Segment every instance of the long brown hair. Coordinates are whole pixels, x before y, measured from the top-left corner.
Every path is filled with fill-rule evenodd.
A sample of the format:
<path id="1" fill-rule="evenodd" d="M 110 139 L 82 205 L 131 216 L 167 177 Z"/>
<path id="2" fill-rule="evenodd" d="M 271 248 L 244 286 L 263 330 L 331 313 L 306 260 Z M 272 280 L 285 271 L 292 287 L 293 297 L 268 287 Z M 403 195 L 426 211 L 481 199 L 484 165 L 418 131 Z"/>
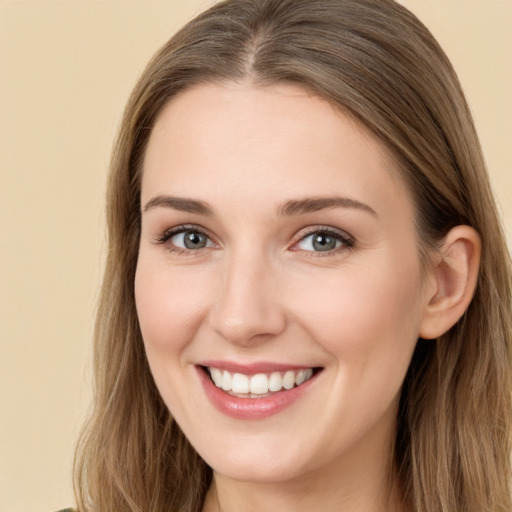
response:
<path id="1" fill-rule="evenodd" d="M 463 318 L 439 340 L 419 340 L 402 390 L 395 447 L 396 464 L 405 500 L 415 512 L 511 512 L 510 492 L 511 358 L 511 305 L 512 289 L 510 263 L 472 118 L 454 70 L 432 35 L 410 12 L 392 0 L 230 0 L 217 4 L 184 27 L 150 60 L 127 105 L 113 155 L 107 197 L 108 255 L 96 325 L 94 366 L 95 384 L 94 408 L 82 435 L 77 452 L 75 474 L 77 501 L 80 512 L 200 511 L 212 473 L 186 440 L 157 392 L 145 356 L 134 303 L 134 279 L 139 243 L 141 162 L 155 119 L 165 103 L 179 92 L 198 83 L 245 80 L 263 86 L 283 81 L 299 84 L 362 122 L 389 147 L 414 199 L 419 245 L 425 258 L 429 247 L 435 247 L 452 226 L 466 224 L 476 228 L 482 239 L 482 258 L 479 279 L 473 300 Z"/>

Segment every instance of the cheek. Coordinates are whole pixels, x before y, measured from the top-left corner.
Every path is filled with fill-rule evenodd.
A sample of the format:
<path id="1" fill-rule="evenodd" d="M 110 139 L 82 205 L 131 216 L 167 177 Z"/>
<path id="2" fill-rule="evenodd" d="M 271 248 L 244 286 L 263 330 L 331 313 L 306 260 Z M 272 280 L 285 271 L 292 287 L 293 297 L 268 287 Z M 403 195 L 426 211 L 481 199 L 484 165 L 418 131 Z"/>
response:
<path id="1" fill-rule="evenodd" d="M 336 357 L 340 365 L 346 365 L 350 372 L 375 371 L 378 375 L 381 371 L 394 372 L 399 368 L 405 372 L 413 349 L 416 343 L 419 331 L 421 304 L 421 275 L 415 259 L 411 263 L 403 262 L 399 270 L 392 262 L 384 260 L 383 264 L 358 268 L 352 267 L 340 272 L 335 278 L 323 280 L 308 288 L 308 293 L 296 293 L 303 298 L 300 304 L 302 323 L 324 349 Z"/>
<path id="2" fill-rule="evenodd" d="M 361 436 L 386 416 L 390 424 L 394 421 L 398 395 L 408 368 L 418 335 L 421 302 L 419 292 L 421 285 L 419 269 L 413 265 L 403 269 L 403 274 L 395 274 L 390 266 L 366 268 L 365 272 L 360 272 L 353 268 L 339 275 L 339 279 L 330 279 L 315 285 L 316 293 L 302 293 L 302 326 L 330 356 L 334 364 L 331 385 L 333 393 L 326 395 L 324 412 L 319 413 L 329 420 L 329 435 L 335 445 L 344 446 L 344 439 L 355 439 Z M 330 421 L 333 413 L 336 421 Z"/>
<path id="3" fill-rule="evenodd" d="M 194 273 L 171 267 L 166 263 L 154 262 L 140 258 L 138 263 L 135 280 L 135 296 L 138 317 L 146 354 L 154 381 L 165 403 L 176 418 L 187 418 L 183 408 L 187 401 L 182 398 L 188 394 L 185 375 L 189 375 L 190 369 L 187 358 L 187 348 L 194 337 L 204 317 L 206 295 L 205 290 L 204 276 L 197 272 Z M 191 415 L 199 414 L 199 410 Z M 192 404 L 187 407 L 196 407 Z"/>
<path id="4" fill-rule="evenodd" d="M 179 268 L 172 268 L 168 265 L 156 264 L 140 259 L 137 268 L 135 283 L 135 295 L 137 311 L 141 330 L 147 351 L 163 351 L 174 350 L 178 351 L 184 348 L 201 323 L 207 300 L 205 277 L 202 272 L 187 272 Z"/>

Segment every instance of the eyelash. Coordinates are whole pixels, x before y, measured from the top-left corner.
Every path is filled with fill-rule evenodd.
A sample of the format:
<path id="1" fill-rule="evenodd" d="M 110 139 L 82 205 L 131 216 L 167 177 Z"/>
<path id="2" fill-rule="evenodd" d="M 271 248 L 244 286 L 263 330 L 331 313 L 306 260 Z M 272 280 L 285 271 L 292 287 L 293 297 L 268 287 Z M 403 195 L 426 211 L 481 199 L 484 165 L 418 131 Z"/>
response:
<path id="1" fill-rule="evenodd" d="M 355 241 L 351 236 L 344 232 L 327 226 L 316 226 L 308 229 L 300 234 L 298 240 L 293 244 L 293 248 L 301 242 L 314 235 L 326 235 L 334 238 L 336 242 L 340 242 L 341 246 L 331 250 L 323 251 L 301 251 L 305 254 L 312 257 L 326 257 L 335 255 L 342 251 L 354 249 Z M 301 249 L 291 249 L 298 252 Z"/>
<path id="2" fill-rule="evenodd" d="M 294 242 L 292 248 L 311 236 L 318 234 L 331 236 L 341 243 L 341 246 L 332 250 L 322 251 L 302 251 L 309 256 L 316 257 L 331 256 L 343 250 L 352 250 L 355 244 L 355 240 L 345 232 L 339 231 L 327 226 L 315 226 L 301 233 L 297 241 Z M 203 235 L 211 240 L 207 232 L 195 225 L 180 225 L 164 231 L 154 242 L 159 245 L 165 244 L 174 236 L 184 233 L 191 232 Z M 189 249 L 178 247 L 174 245 L 167 247 L 169 251 L 179 255 L 189 255 L 195 253 L 200 253 L 203 248 L 195 249 Z M 300 249 L 290 249 L 294 251 L 300 251 Z"/>
<path id="3" fill-rule="evenodd" d="M 156 243 L 161 245 L 165 244 L 174 236 L 184 233 L 191 232 L 201 234 L 211 240 L 211 237 L 202 229 L 197 226 L 193 225 L 179 225 L 163 232 L 162 235 L 157 238 Z M 188 249 L 179 247 L 172 245 L 167 249 L 171 252 L 180 255 L 189 255 L 201 252 L 201 249 Z"/>

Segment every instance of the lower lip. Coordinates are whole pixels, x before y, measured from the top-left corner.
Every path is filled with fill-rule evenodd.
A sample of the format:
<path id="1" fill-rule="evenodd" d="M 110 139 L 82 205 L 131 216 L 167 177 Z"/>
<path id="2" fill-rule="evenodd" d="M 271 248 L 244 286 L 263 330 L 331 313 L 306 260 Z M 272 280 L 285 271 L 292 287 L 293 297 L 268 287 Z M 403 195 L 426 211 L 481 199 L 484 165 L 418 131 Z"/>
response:
<path id="1" fill-rule="evenodd" d="M 317 373 L 310 379 L 302 384 L 289 390 L 284 390 L 266 397 L 258 398 L 242 398 L 230 395 L 215 385 L 201 366 L 197 368 L 204 389 L 208 397 L 215 407 L 221 412 L 231 417 L 238 419 L 251 420 L 268 418 L 284 410 L 299 400 L 309 389 L 318 375 Z"/>

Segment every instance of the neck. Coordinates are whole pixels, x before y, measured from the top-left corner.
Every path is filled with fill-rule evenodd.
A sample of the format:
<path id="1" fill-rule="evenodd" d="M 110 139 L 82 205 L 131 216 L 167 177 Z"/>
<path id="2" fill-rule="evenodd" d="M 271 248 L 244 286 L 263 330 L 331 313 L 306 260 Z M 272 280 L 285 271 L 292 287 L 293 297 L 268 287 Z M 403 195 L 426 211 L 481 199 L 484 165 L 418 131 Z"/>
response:
<path id="1" fill-rule="evenodd" d="M 367 489 L 346 489 L 339 485 L 331 487 L 325 485 L 304 487 L 297 484 L 293 485 L 273 484 L 251 484 L 240 482 L 226 482 L 223 478 L 216 476 L 207 495 L 203 512 L 233 512 L 243 510 L 247 512 L 268 512 L 276 510 L 283 512 L 317 512 L 320 506 L 322 510 L 350 512 L 407 512 L 399 497 L 397 486 L 390 489 L 383 488 L 376 492 L 374 487 Z"/>

